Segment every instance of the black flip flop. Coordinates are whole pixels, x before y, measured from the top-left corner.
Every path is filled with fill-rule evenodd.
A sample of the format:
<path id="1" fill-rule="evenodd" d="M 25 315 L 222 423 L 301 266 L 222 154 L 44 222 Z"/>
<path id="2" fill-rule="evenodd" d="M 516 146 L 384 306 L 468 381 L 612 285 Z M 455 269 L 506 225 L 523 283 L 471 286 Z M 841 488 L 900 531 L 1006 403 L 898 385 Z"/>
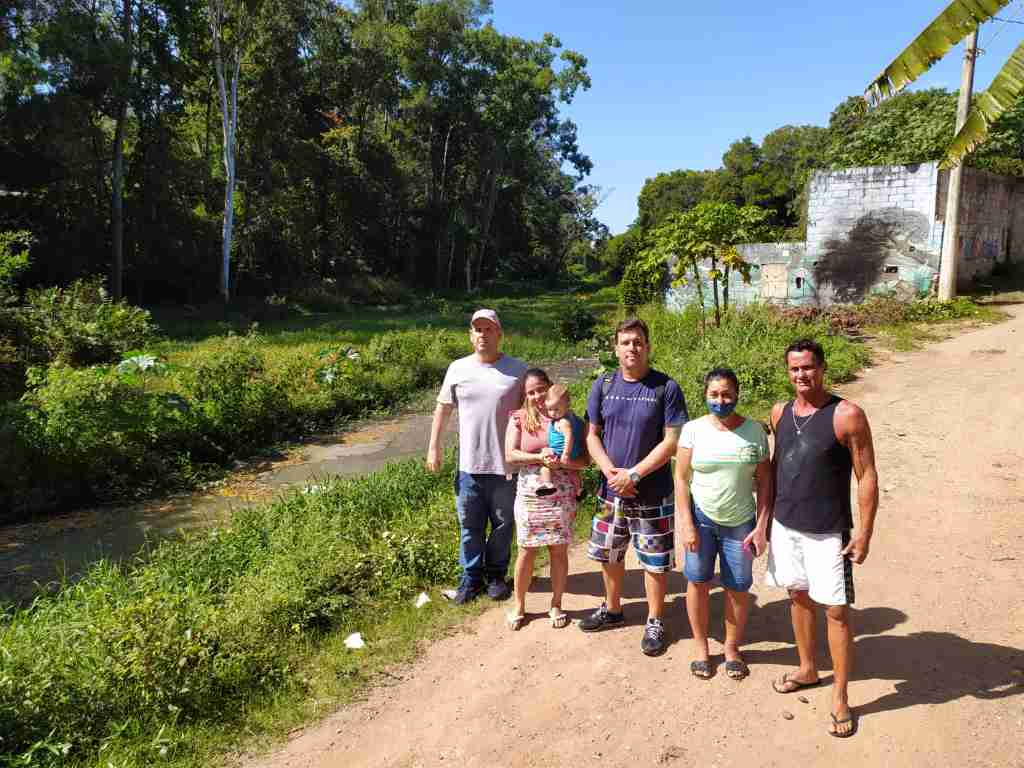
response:
<path id="1" fill-rule="evenodd" d="M 725 668 L 726 673 L 729 678 L 737 681 L 746 678 L 749 674 L 749 669 L 743 660 L 732 660 L 730 661 L 726 661 Z"/>
<path id="2" fill-rule="evenodd" d="M 706 680 L 712 678 L 712 671 L 709 661 L 703 660 L 696 660 L 691 662 L 690 667 L 691 674 L 697 678 Z"/>
<path id="3" fill-rule="evenodd" d="M 805 688 L 815 687 L 821 684 L 820 678 L 812 682 L 802 682 L 789 677 L 788 673 L 785 672 L 781 680 L 773 680 L 772 685 L 774 692 L 781 694 L 790 694 Z M 787 690 L 780 689 L 779 684 L 783 686 L 790 684 L 796 686 Z"/>
<path id="4" fill-rule="evenodd" d="M 851 723 L 851 728 L 847 733 L 842 733 L 832 730 L 829 731 L 830 735 L 837 738 L 848 738 L 854 735 L 857 730 L 857 724 L 852 710 L 848 718 L 841 719 L 837 718 L 835 714 L 830 712 L 831 719 L 834 727 Z"/>

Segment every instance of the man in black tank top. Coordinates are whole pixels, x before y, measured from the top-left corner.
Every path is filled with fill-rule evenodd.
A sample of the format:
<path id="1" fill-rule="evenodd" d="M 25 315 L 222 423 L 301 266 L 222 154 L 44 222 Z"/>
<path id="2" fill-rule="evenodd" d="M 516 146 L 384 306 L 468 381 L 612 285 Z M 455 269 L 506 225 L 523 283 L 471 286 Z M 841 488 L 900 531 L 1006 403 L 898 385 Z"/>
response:
<path id="1" fill-rule="evenodd" d="M 801 667 L 773 682 L 775 691 L 788 694 L 819 682 L 815 651 L 816 606 L 825 605 L 829 645 L 834 672 L 830 733 L 838 738 L 854 735 L 855 723 L 848 703 L 847 688 L 853 665 L 853 640 L 849 607 L 854 601 L 852 565 L 863 563 L 868 554 L 878 502 L 878 484 L 870 426 L 861 408 L 827 391 L 824 386 L 825 359 L 822 347 L 811 339 L 802 339 L 788 346 L 785 356 L 789 377 L 797 396 L 792 402 L 775 404 L 771 418 L 775 441 L 773 459 L 775 494 L 767 581 L 790 591 L 792 621 Z M 850 501 L 851 473 L 856 474 L 859 524 L 855 529 Z"/>

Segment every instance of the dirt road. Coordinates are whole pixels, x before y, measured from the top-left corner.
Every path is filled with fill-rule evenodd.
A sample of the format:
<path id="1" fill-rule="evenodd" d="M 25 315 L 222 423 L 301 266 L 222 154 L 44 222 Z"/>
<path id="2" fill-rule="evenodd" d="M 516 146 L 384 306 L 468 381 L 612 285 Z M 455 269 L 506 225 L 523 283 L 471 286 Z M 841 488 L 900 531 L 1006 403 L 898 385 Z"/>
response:
<path id="1" fill-rule="evenodd" d="M 740 684 L 727 678 L 721 668 L 722 592 L 712 592 L 713 660 L 720 666 L 714 678 L 704 682 L 689 675 L 690 645 L 679 574 L 673 574 L 667 623 L 673 642 L 665 656 L 649 660 L 638 651 L 645 608 L 639 571 L 629 562 L 625 628 L 589 636 L 574 627 L 553 630 L 541 615 L 547 604 L 547 579 L 537 579 L 529 604 L 534 619 L 516 634 L 504 629 L 504 606 L 490 610 L 465 630 L 432 645 L 416 664 L 398 672 L 402 682 L 372 691 L 365 701 L 332 716 L 249 768 L 393 766 L 575 766 L 580 765 L 777 766 L 1024 766 L 1024 611 L 1022 607 L 1024 495 L 1022 427 L 1024 423 L 1024 307 L 1017 306 L 1009 322 L 971 332 L 880 364 L 841 392 L 865 407 L 874 429 L 882 491 L 877 528 L 869 560 L 855 571 L 858 600 L 854 617 L 858 666 L 849 694 L 861 722 L 857 736 L 843 741 L 826 735 L 831 675 L 821 630 L 824 687 L 803 691 L 808 703 L 772 692 L 769 681 L 797 662 L 784 593 L 762 585 L 764 558 L 755 563 L 755 598 L 744 652 L 753 674 Z M 573 553 L 566 607 L 577 619 L 600 602 L 600 575 L 578 546 Z"/>

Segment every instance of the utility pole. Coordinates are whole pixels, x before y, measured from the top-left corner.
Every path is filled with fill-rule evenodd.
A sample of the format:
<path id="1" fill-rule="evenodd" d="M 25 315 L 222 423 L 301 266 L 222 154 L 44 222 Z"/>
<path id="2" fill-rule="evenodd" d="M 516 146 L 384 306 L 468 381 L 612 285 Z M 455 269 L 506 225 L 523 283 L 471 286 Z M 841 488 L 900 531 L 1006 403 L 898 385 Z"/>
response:
<path id="1" fill-rule="evenodd" d="M 940 300 L 951 300 L 956 296 L 959 249 L 959 220 L 963 161 L 950 170 L 940 264 L 938 295 Z M 978 36 L 978 26 L 968 36 L 966 43 L 957 111 L 955 135 L 959 133 L 966 121 L 971 103 Z"/>

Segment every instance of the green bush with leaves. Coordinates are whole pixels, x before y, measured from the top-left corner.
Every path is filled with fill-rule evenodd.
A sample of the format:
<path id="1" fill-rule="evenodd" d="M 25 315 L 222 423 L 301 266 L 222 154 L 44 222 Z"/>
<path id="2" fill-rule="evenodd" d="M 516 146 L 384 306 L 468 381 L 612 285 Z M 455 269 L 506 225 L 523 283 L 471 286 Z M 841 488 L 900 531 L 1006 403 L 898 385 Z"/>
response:
<path id="1" fill-rule="evenodd" d="M 269 375 L 261 348 L 262 342 L 255 333 L 244 336 L 231 336 L 215 356 L 206 357 L 181 374 L 185 392 L 202 434 L 221 450 L 224 456 L 249 454 L 262 445 L 293 430 L 295 426 L 288 399 L 285 383 Z"/>
<path id="2" fill-rule="evenodd" d="M 638 307 L 661 300 L 667 277 L 667 267 L 663 260 L 644 258 L 636 258 L 627 265 L 620 283 L 621 304 L 629 310 L 634 310 Z"/>
<path id="3" fill-rule="evenodd" d="M 565 340 L 571 343 L 585 341 L 592 338 L 599 321 L 598 317 L 590 308 L 586 301 L 579 299 L 574 299 L 565 312 L 559 319 L 559 335 Z"/>
<path id="4" fill-rule="evenodd" d="M 692 417 L 705 413 L 702 380 L 707 371 L 718 366 L 728 366 L 736 371 L 741 387 L 741 410 L 747 414 L 764 419 L 774 401 L 791 396 L 788 378 L 782 355 L 789 343 L 801 337 L 814 337 L 824 346 L 828 362 L 828 381 L 833 384 L 847 380 L 869 360 L 866 348 L 845 336 L 834 333 L 826 319 L 805 320 L 784 318 L 774 308 L 764 305 L 753 305 L 723 313 L 720 328 L 702 334 L 702 318 L 698 308 L 691 303 L 681 314 L 656 307 L 648 307 L 641 314 L 651 329 L 654 366 L 673 376 L 683 389 Z"/>
<path id="5" fill-rule="evenodd" d="M 30 391 L 23 399 L 28 407 L 27 422 L 48 468 L 49 481 L 82 498 L 116 499 L 137 497 L 159 487 L 173 465 L 175 436 L 189 431 L 173 398 L 164 393 L 150 391 L 138 375 L 120 373 L 116 368 L 96 367 L 78 369 L 53 364 L 47 369 L 31 369 L 29 376 Z"/>
<path id="6" fill-rule="evenodd" d="M 39 362 L 55 362 L 63 365 L 78 366 L 115 362 L 131 350 L 142 348 L 152 339 L 154 332 L 149 313 L 124 301 L 112 301 L 104 287 L 104 280 L 98 277 L 73 282 L 70 286 L 30 290 L 21 312 L 31 346 L 31 356 Z"/>
<path id="7" fill-rule="evenodd" d="M 238 510 L 227 526 L 157 546 L 148 560 L 123 569 L 100 563 L 83 580 L 0 621 L 0 763 L 52 766 L 93 759 L 112 745 L 134 753 L 134 764 L 152 764 L 177 745 L 181 729 L 191 723 L 218 722 L 235 714 L 252 695 L 284 685 L 304 685 L 294 660 L 320 632 L 359 626 L 360 617 L 378 612 L 385 598 L 406 600 L 421 589 L 454 579 L 458 572 L 457 525 L 451 510 L 451 474 L 454 468 L 450 455 L 443 474 L 430 475 L 415 460 L 398 464 L 364 478 L 333 481 L 311 493 L 295 493 L 272 504 Z"/>

